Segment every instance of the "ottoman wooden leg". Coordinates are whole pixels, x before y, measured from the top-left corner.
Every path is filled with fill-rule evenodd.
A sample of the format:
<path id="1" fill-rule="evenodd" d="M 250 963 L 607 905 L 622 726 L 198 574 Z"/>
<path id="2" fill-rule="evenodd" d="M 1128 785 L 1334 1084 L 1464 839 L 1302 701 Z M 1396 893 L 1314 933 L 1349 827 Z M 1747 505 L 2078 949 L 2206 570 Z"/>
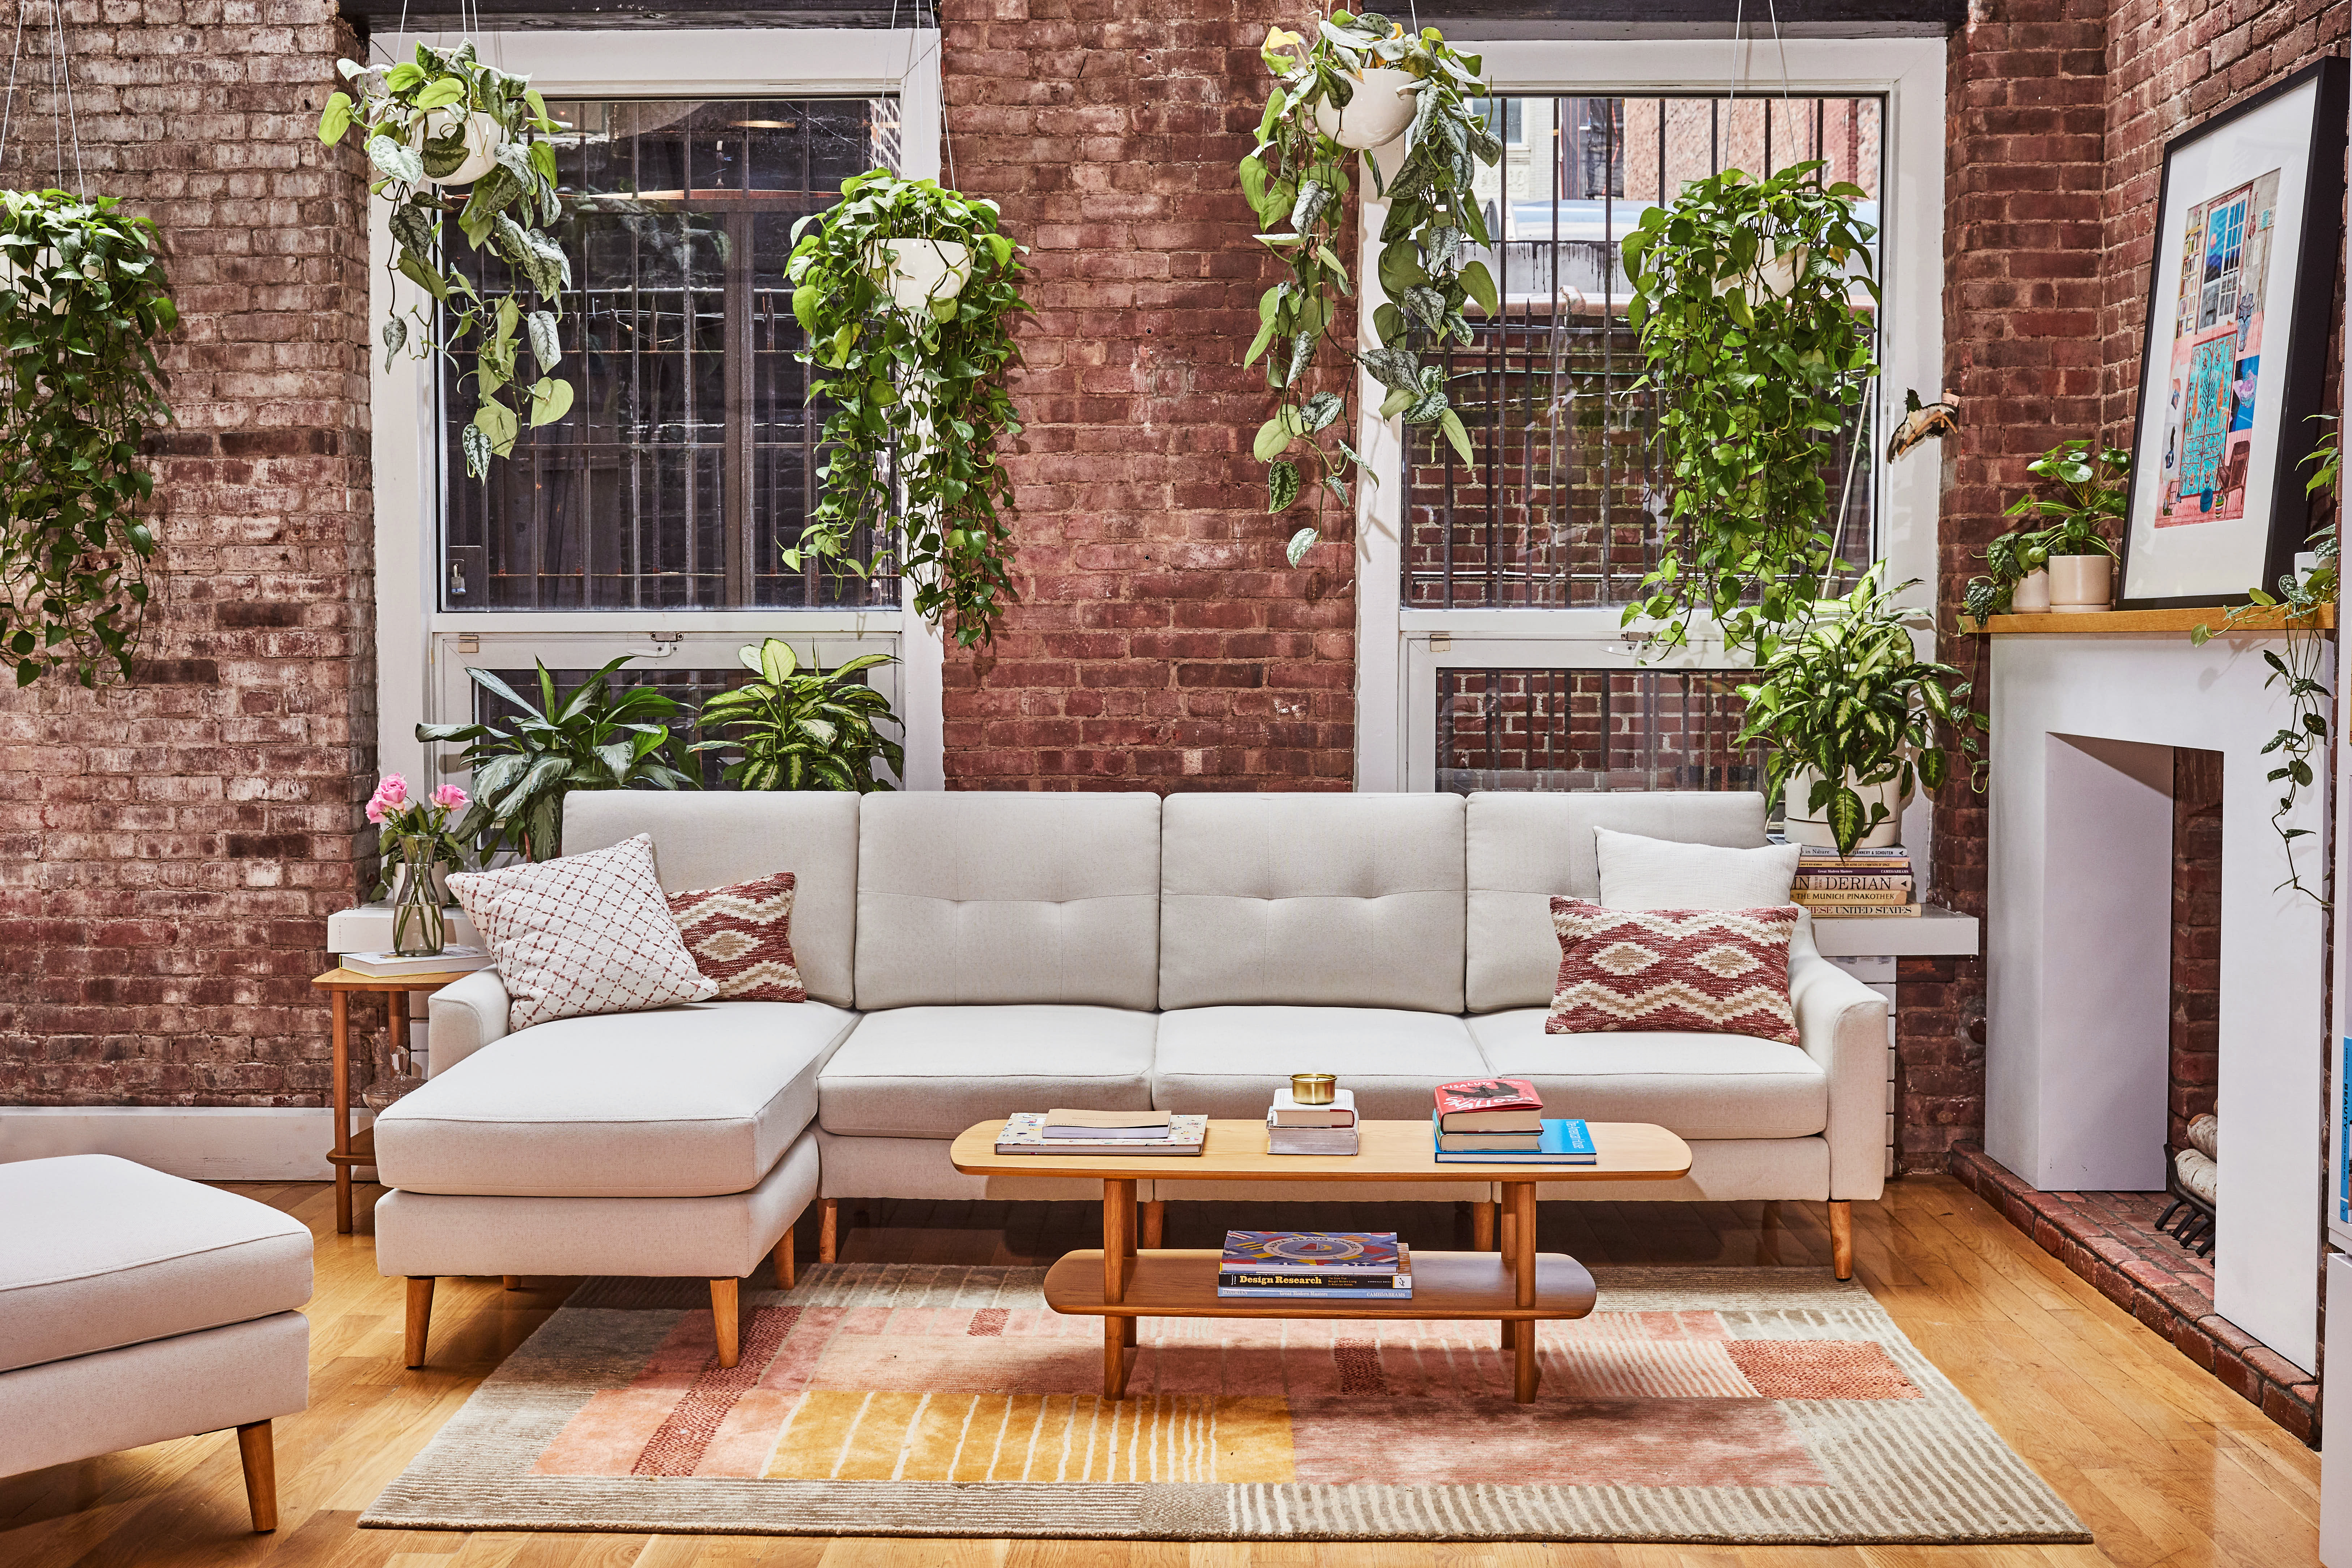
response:
<path id="1" fill-rule="evenodd" d="M 788 1226 L 771 1255 L 773 1277 L 780 1289 L 791 1289 L 795 1283 L 796 1264 L 794 1229 Z"/>
<path id="2" fill-rule="evenodd" d="M 836 1261 L 838 1240 L 838 1200 L 830 1198 L 820 1199 L 820 1217 L 819 1262 L 828 1264 Z"/>
<path id="3" fill-rule="evenodd" d="M 505 1274 L 502 1278 L 503 1289 L 509 1291 L 516 1291 L 523 1289 L 523 1277 Z"/>
<path id="4" fill-rule="evenodd" d="M 237 1427 L 239 1450 L 253 1530 L 257 1532 L 273 1532 L 278 1525 L 277 1498 L 271 1423 L 267 1420 Z"/>
<path id="5" fill-rule="evenodd" d="M 406 1301 L 404 1343 L 404 1365 L 411 1368 L 422 1367 L 425 1360 L 429 1324 L 436 1279 L 433 1277 L 409 1277 L 406 1282 Z"/>
<path id="6" fill-rule="evenodd" d="M 710 1279 L 710 1289 L 718 1348 L 719 1364 L 723 1368 L 734 1368 L 739 1359 L 738 1310 L 738 1279 L 730 1278 Z"/>
<path id="7" fill-rule="evenodd" d="M 1853 1246 L 1852 1205 L 1850 1200 L 1832 1200 L 1828 1204 L 1834 1277 L 1843 1281 L 1853 1278 Z"/>

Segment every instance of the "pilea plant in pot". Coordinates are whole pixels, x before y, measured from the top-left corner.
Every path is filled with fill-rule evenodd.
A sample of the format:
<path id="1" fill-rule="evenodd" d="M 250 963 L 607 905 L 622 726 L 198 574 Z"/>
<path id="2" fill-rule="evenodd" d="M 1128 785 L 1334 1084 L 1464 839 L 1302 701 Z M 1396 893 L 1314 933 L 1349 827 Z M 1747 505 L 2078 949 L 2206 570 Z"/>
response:
<path id="1" fill-rule="evenodd" d="M 892 661 L 889 655 L 868 655 L 850 659 L 829 671 L 802 670 L 792 648 L 782 639 L 771 637 L 739 650 L 739 658 L 756 679 L 704 700 L 697 721 L 700 729 L 729 733 L 691 745 L 688 752 L 734 753 L 722 773 L 726 784 L 743 790 L 823 790 L 866 793 L 893 787 L 874 773 L 877 761 L 903 775 L 903 748 L 876 729 L 878 722 L 901 727 L 884 694 L 855 678 L 867 668 Z"/>
<path id="2" fill-rule="evenodd" d="M 1952 751 L 1967 756 L 1974 774 L 1980 718 L 1968 706 L 1972 689 L 1956 668 L 1918 658 L 1911 631 L 1926 616 L 1893 603 L 1908 583 L 1889 589 L 1874 565 L 1848 595 L 1820 603 L 1801 631 L 1782 638 L 1739 692 L 1749 707 L 1738 744 L 1761 740 L 1771 746 L 1767 793 L 1783 795 L 1787 835 L 1793 843 L 1834 844 L 1841 854 L 1899 842 L 1899 814 L 1916 786 L 1936 791 L 1953 776 Z"/>
<path id="3" fill-rule="evenodd" d="M 1483 95 L 1480 58 L 1454 52 L 1433 27 L 1413 35 L 1380 15 L 1337 12 L 1318 24 L 1312 40 L 1278 27 L 1269 32 L 1261 57 L 1277 79 L 1262 117 L 1255 146 L 1239 163 L 1239 181 L 1263 230 L 1257 237 L 1286 260 L 1290 274 L 1261 296 L 1259 329 L 1244 363 L 1264 357 L 1277 406 L 1253 438 L 1253 455 L 1267 467 L 1268 510 L 1280 515 L 1312 490 L 1316 520 L 1293 532 L 1286 554 L 1295 567 L 1321 536 L 1327 501 L 1349 506 L 1352 482 L 1369 477 L 1354 447 L 1353 401 L 1359 363 L 1386 389 L 1381 415 L 1434 427 L 1469 461 L 1468 432 L 1447 397 L 1443 369 L 1420 361 L 1428 347 L 1472 341 L 1464 309 L 1473 301 L 1491 315 L 1500 305 L 1495 283 L 1483 261 L 1462 259 L 1464 246 L 1491 243 L 1473 187 L 1475 165 L 1497 162 L 1502 145 L 1474 100 Z M 1376 194 L 1390 199 L 1377 273 L 1388 300 L 1373 313 L 1377 347 L 1360 352 L 1352 272 L 1341 251 L 1351 189 L 1349 153 L 1365 151 Z M 1340 352 L 1319 364 L 1318 348 L 1328 338 Z"/>
<path id="4" fill-rule="evenodd" d="M 2002 534 L 1985 548 L 1989 574 L 1973 579 L 1964 593 L 1964 606 L 1976 620 L 2000 613 L 2079 613 L 2106 609 L 2110 601 L 2115 550 L 2105 531 L 2120 527 L 2126 505 L 2130 453 L 2107 446 L 2094 451 L 2087 438 L 2061 442 L 2028 466 L 2028 471 L 2057 487 L 2057 495 L 2021 496 L 2006 509 L 2006 515 L 2041 518 L 2046 526 Z"/>
<path id="5" fill-rule="evenodd" d="M 999 442 L 1021 431 L 1003 378 L 1017 354 L 1013 326 L 1028 307 L 1022 297 L 1020 247 L 1000 231 L 995 204 L 877 169 L 845 181 L 840 202 L 799 222 L 787 268 L 794 312 L 809 345 L 798 357 L 820 373 L 808 395 L 833 405 L 824 427 L 823 495 L 796 544 L 782 552 L 792 570 L 805 557 L 833 561 L 863 578 L 897 558 L 919 615 L 951 630 L 963 647 L 990 640 L 1002 603 L 1013 595 L 1008 563 L 1010 482 L 996 453 Z M 870 557 L 857 552 L 861 529 L 875 542 Z"/>
<path id="6" fill-rule="evenodd" d="M 1654 619 L 1654 647 L 1685 646 L 1694 618 L 1710 617 L 1727 647 L 1768 656 L 1780 635 L 1803 622 L 1838 566 L 1826 477 L 1838 435 L 1854 418 L 1876 374 L 1870 318 L 1880 300 L 1867 246 L 1875 230 L 1854 213 L 1864 191 L 1850 184 L 1823 184 L 1821 162 L 1803 162 L 1760 181 L 1735 168 L 1685 184 L 1673 205 L 1649 209 L 1622 246 L 1633 292 L 1628 319 L 1648 363 L 1631 391 L 1650 394 L 1658 410 L 1655 446 L 1664 475 L 1662 556 L 1624 613 L 1624 623 Z M 1867 296 L 1867 310 L 1853 302 L 1853 289 Z"/>
<path id="7" fill-rule="evenodd" d="M 148 430 L 171 419 L 154 343 L 177 322 L 148 220 L 121 212 L 111 198 L 90 199 L 54 190 L 0 193 L 0 657 L 24 687 L 56 669 L 88 687 L 104 675 L 129 676 L 148 590 L 143 572 L 157 542 L 138 511 L 152 496 L 152 476 L 139 461 Z"/>
<path id="8" fill-rule="evenodd" d="M 431 300 L 404 316 L 396 305 L 381 330 L 388 358 L 408 348 L 422 357 L 472 346 L 475 414 L 460 437 L 467 473 L 483 478 L 492 458 L 509 456 L 521 429 L 560 420 L 573 402 L 573 386 L 555 374 L 561 360 L 558 324 L 571 276 L 568 258 L 546 230 L 560 218 L 554 148 L 547 138 L 562 129 L 528 80 L 478 62 L 470 41 L 446 52 L 420 45 L 414 59 L 385 68 L 338 62 L 359 99 L 337 90 L 322 110 L 318 134 L 334 146 L 356 125 L 377 175 L 370 189 L 392 204 L 390 270 L 413 283 Z M 508 282 L 483 291 L 453 263 L 445 219 L 452 216 L 466 245 L 478 253 L 487 247 L 508 265 Z M 536 374 L 525 372 L 520 355 L 527 348 Z M 446 335 L 440 333 L 436 310 L 446 312 Z"/>

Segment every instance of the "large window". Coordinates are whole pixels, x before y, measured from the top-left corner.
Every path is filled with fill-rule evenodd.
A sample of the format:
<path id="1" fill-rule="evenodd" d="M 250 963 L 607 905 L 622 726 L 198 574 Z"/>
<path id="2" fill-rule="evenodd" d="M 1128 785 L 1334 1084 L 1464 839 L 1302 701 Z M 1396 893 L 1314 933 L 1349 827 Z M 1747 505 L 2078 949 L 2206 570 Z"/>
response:
<path id="1" fill-rule="evenodd" d="M 571 260 L 573 283 L 560 326 L 564 366 L 579 395 L 564 419 L 524 435 L 484 482 L 469 479 L 453 454 L 474 402 L 457 386 L 470 360 L 445 366 L 442 384 L 444 553 L 439 602 L 444 610 L 700 610 L 895 605 L 898 583 L 784 564 L 814 503 L 824 405 L 809 401 L 785 268 L 794 221 L 830 204 L 844 178 L 876 165 L 898 166 L 900 129 L 895 99 L 862 98 L 554 100 L 563 214 L 556 235 Z M 469 268 L 503 269 L 503 263 L 467 249 L 452 234 L 450 250 Z"/>

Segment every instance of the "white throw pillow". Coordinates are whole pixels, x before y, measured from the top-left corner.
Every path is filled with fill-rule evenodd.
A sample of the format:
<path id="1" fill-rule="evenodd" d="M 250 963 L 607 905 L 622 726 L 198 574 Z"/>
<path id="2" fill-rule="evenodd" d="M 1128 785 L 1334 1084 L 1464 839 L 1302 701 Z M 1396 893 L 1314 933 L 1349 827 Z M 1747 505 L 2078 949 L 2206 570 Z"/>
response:
<path id="1" fill-rule="evenodd" d="M 1624 910 L 1739 910 L 1789 905 L 1801 852 L 1799 845 L 1770 845 L 1751 848 L 1734 848 L 1653 838 L 1594 827 L 1601 907 Z"/>
<path id="2" fill-rule="evenodd" d="M 448 877 L 448 884 L 491 952 L 511 1001 L 509 1025 L 515 1030 L 569 1016 L 630 1012 L 711 998 L 719 986 L 702 975 L 674 920 L 656 872 L 651 837 L 644 833 L 610 847 L 545 862 Z"/>

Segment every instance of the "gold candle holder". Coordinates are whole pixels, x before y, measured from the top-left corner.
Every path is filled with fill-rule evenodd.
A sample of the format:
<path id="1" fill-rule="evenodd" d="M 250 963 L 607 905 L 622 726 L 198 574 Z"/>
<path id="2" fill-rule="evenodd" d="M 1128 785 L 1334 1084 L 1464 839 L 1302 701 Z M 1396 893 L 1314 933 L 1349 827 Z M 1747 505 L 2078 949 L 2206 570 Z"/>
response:
<path id="1" fill-rule="evenodd" d="M 1336 1076 L 1328 1073 L 1300 1073 L 1292 1075 L 1291 1083 L 1294 1100 L 1300 1105 L 1327 1105 L 1334 1102 L 1336 1096 Z"/>

